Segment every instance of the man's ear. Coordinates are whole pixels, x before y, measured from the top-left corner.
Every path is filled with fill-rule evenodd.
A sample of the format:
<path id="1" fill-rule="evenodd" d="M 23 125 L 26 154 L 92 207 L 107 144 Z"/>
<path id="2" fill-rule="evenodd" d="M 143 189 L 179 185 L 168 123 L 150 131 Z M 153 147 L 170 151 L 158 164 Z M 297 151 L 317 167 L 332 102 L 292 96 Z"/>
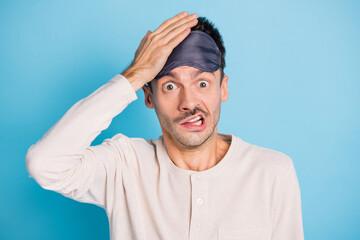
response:
<path id="1" fill-rule="evenodd" d="M 224 77 L 221 84 L 221 101 L 224 102 L 228 99 L 229 95 L 228 94 L 228 76 L 224 76 Z"/>
<path id="2" fill-rule="evenodd" d="M 148 108 L 153 109 L 154 107 L 153 103 L 152 94 L 149 87 L 150 86 L 144 85 L 142 88 L 144 92 L 145 100 L 145 104 Z"/>

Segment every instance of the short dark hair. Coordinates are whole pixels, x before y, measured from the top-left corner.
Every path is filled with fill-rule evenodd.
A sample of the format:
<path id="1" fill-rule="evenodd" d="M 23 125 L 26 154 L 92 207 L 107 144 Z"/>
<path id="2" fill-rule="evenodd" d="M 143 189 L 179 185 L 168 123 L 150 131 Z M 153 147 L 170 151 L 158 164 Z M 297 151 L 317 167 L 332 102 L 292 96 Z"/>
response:
<path id="1" fill-rule="evenodd" d="M 217 45 L 221 53 L 221 67 L 220 65 L 221 72 L 220 85 L 225 75 L 224 70 L 224 69 L 226 65 L 225 58 L 226 51 L 225 49 L 223 40 L 221 35 L 218 30 L 211 21 L 210 21 L 205 17 L 197 17 L 198 21 L 197 25 L 191 28 L 192 32 L 194 30 L 199 30 L 204 32 L 211 36 Z M 148 84 L 151 92 L 152 90 L 151 81 Z"/>

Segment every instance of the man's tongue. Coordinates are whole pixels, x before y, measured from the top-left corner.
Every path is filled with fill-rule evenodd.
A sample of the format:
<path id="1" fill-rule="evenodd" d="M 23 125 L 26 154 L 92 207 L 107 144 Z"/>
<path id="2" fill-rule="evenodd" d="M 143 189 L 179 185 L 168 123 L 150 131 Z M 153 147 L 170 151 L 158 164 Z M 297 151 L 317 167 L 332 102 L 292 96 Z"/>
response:
<path id="1" fill-rule="evenodd" d="M 195 118 L 194 118 L 189 121 L 184 123 L 183 125 L 199 126 L 202 125 L 203 121 L 203 119 L 199 116 Z"/>

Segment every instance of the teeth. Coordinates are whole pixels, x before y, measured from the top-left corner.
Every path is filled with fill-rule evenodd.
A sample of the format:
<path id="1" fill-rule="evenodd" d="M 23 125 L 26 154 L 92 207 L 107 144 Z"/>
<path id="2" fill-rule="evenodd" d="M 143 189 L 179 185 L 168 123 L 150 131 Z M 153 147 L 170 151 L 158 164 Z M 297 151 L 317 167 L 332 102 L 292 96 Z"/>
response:
<path id="1" fill-rule="evenodd" d="M 199 116 L 187 122 L 191 122 L 189 123 L 194 122 L 200 120 L 202 118 Z"/>
<path id="2" fill-rule="evenodd" d="M 201 120 L 199 121 L 192 124 L 193 125 L 201 125 L 203 121 Z"/>

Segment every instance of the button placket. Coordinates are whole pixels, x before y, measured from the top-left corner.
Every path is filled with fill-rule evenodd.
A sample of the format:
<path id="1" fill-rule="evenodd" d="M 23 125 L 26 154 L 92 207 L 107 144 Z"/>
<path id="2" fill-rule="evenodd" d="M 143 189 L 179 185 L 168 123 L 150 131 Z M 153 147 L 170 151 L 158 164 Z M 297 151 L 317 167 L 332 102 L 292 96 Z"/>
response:
<path id="1" fill-rule="evenodd" d="M 197 199 L 197 203 L 200 205 L 204 204 L 203 203 L 203 199 L 200 197 L 198 198 Z M 201 179 L 201 175 L 198 175 L 194 178 L 198 181 Z"/>
<path id="2" fill-rule="evenodd" d="M 204 204 L 203 193 L 204 189 L 203 188 L 203 181 L 199 181 L 202 180 L 200 175 L 196 174 L 195 174 L 191 176 L 192 194 L 192 203 L 191 220 L 190 235 L 190 239 L 201 239 L 201 236 L 203 231 L 204 211 L 205 211 L 203 206 L 202 205 Z"/>

